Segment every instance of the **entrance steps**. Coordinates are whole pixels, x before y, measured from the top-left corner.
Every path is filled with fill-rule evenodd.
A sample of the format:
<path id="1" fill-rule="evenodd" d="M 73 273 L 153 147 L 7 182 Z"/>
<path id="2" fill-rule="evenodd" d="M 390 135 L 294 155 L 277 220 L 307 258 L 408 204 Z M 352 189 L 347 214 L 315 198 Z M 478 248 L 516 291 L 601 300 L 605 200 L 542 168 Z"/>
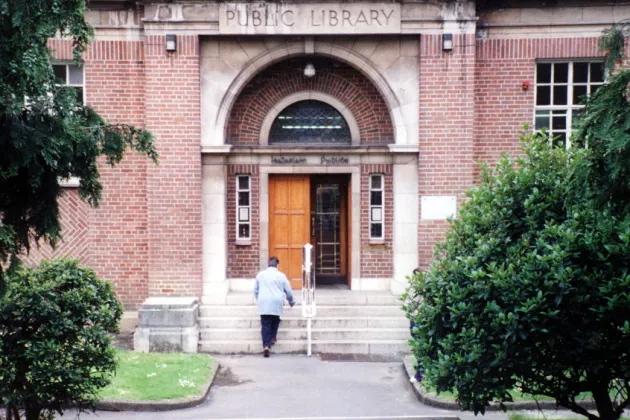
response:
<path id="1" fill-rule="evenodd" d="M 353 292 L 348 290 L 323 289 L 316 291 L 317 315 L 312 322 L 312 353 L 397 355 L 408 353 L 409 322 L 401 308 L 401 302 L 389 292 Z M 260 320 L 256 303 L 251 293 L 240 293 L 230 292 L 226 298 L 227 305 L 201 305 L 200 310 L 200 351 L 218 354 L 251 353 L 260 353 L 262 349 L 260 334 Z M 301 315 L 301 292 L 295 291 L 297 305 L 291 309 L 286 304 L 278 336 L 278 341 L 273 349 L 273 353 L 305 353 L 307 348 L 307 322 Z"/>

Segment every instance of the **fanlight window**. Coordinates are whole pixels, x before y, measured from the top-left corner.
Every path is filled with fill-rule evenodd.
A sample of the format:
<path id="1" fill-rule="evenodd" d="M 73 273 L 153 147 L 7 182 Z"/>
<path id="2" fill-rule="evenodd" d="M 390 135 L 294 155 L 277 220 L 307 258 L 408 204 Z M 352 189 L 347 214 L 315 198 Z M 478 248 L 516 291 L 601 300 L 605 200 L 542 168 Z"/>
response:
<path id="1" fill-rule="evenodd" d="M 286 108 L 277 116 L 270 129 L 269 144 L 293 144 L 297 143 L 324 144 L 350 144 L 351 140 L 350 130 L 346 121 L 339 111 L 326 103 L 313 100 L 307 100 L 294 103 Z"/>

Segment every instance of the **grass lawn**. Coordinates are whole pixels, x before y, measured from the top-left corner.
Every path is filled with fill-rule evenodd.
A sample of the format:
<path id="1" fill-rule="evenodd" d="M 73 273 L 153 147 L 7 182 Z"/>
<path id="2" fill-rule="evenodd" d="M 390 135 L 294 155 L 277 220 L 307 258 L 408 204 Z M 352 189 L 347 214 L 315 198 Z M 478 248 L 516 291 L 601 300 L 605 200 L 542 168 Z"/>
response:
<path id="1" fill-rule="evenodd" d="M 209 355 L 201 354 L 187 354 L 175 353 L 171 354 L 149 353 L 138 353 L 118 349 L 117 353 L 119 362 L 115 377 L 110 385 L 101 391 L 101 399 L 108 399 L 165 400 L 193 396 L 201 393 L 201 387 L 206 384 L 215 368 L 215 362 Z"/>

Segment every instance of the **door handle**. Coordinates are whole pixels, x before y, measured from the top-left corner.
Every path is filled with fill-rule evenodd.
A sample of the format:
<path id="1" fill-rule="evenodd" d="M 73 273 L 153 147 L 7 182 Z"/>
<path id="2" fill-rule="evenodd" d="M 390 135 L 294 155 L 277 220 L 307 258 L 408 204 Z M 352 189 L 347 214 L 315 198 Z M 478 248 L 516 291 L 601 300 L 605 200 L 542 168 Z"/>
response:
<path id="1" fill-rule="evenodd" d="M 315 237 L 315 218 L 314 215 L 311 219 L 311 237 Z"/>

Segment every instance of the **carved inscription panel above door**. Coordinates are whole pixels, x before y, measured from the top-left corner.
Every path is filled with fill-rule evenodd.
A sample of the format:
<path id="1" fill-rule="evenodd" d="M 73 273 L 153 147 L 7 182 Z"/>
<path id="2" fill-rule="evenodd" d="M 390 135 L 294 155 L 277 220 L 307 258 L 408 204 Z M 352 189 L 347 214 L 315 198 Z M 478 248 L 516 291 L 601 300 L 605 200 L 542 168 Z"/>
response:
<path id="1" fill-rule="evenodd" d="M 350 3 L 346 4 L 326 3 L 305 3 L 301 4 L 269 3 L 262 3 L 221 3 L 219 14 L 219 33 L 224 34 L 299 34 L 303 35 L 342 34 L 372 33 L 377 34 L 396 34 L 401 32 L 401 14 L 400 3 Z"/>

